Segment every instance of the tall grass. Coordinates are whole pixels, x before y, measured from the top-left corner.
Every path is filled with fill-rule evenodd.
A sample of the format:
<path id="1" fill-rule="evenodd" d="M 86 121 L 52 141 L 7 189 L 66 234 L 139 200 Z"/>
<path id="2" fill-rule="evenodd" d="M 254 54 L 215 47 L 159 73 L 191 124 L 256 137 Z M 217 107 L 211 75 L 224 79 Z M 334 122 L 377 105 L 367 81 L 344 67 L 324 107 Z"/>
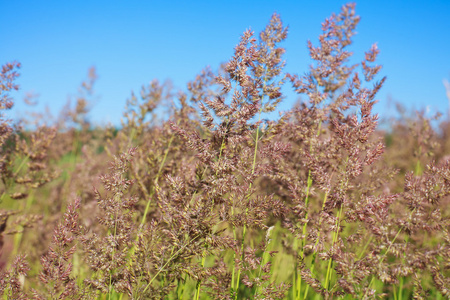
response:
<path id="1" fill-rule="evenodd" d="M 412 115 L 402 112 L 386 133 L 378 128 L 378 116 L 371 111 L 385 79 L 379 75 L 382 67 L 375 63 L 379 50 L 375 45 L 368 49 L 362 62 L 350 65 L 352 40 L 359 20 L 352 3 L 323 22 L 318 44 L 307 42 L 313 64 L 304 75 L 286 74 L 283 43 L 289 33 L 276 13 L 258 37 L 250 30 L 244 32 L 230 60 L 216 71 L 206 68 L 182 91 L 176 91 L 169 85 L 154 81 L 128 99 L 121 128 L 93 128 L 87 118 L 89 100 L 93 95 L 96 76 L 93 68 L 82 86 L 75 107 L 68 105 L 54 123 L 37 119 L 31 130 L 0 115 L 1 172 L 0 247 L 0 294 L 5 299 L 362 299 L 382 298 L 403 299 L 445 299 L 450 297 L 450 205 L 449 120 L 427 117 L 422 111 Z M 4 111 L 12 107 L 11 91 L 19 88 L 15 83 L 20 63 L 9 63 L 2 67 L 0 108 Z M 285 97 L 282 92 L 291 87 L 303 100 L 275 121 L 266 117 Z M 157 119 L 163 107 L 168 115 Z"/>

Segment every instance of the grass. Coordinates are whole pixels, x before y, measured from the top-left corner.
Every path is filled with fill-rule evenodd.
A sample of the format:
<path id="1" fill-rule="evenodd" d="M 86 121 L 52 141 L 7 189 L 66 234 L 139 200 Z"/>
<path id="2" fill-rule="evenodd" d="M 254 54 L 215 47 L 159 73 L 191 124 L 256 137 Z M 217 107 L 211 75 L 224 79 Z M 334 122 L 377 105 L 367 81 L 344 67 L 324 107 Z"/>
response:
<path id="1" fill-rule="evenodd" d="M 244 32 L 232 58 L 216 71 L 205 69 L 182 91 L 175 92 L 171 86 L 154 81 L 143 87 L 140 97 L 133 94 L 124 111 L 124 122 L 120 128 L 93 128 L 86 116 L 96 77 L 94 69 L 83 84 L 75 107 L 67 106 L 61 115 L 66 117 L 46 126 L 38 119 L 32 129 L 23 128 L 2 117 L 1 156 L 0 250 L 0 295 L 5 299 L 367 299 L 447 299 L 450 294 L 450 235 L 450 168 L 448 136 L 450 125 L 449 119 L 427 118 L 424 113 L 404 114 L 390 124 L 389 133 L 378 128 L 378 116 L 371 112 L 377 95 L 385 80 L 375 62 L 379 51 L 375 45 L 366 52 L 364 60 L 357 66 L 350 64 L 352 39 L 359 21 L 354 4 L 348 4 L 324 22 L 318 45 L 307 43 L 313 63 L 305 76 L 285 73 L 282 42 L 287 38 L 287 30 L 276 13 L 258 37 L 251 31 Z M 1 108 L 6 111 L 14 103 L 9 93 L 16 88 L 19 63 L 8 63 L 2 67 Z M 284 98 L 282 91 L 289 86 L 304 99 L 275 121 L 265 118 Z M 169 102 L 168 116 L 157 120 L 157 111 Z"/>

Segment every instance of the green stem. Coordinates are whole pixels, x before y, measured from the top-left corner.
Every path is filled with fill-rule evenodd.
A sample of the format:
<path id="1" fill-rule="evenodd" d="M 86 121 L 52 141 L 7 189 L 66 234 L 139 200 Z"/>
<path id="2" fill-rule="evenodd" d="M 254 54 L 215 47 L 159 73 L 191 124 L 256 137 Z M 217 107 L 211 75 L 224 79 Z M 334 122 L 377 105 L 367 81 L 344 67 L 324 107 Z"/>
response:
<path id="1" fill-rule="evenodd" d="M 217 162 L 219 163 L 221 159 L 223 151 L 225 148 L 225 137 L 223 137 L 219 153 L 218 161 Z M 198 280 L 196 286 L 196 294 L 195 299 L 198 300 L 200 295 L 201 284 L 201 280 Z M 203 252 L 201 265 L 203 270 L 205 264 L 205 259 L 206 251 L 204 250 Z M 214 198 L 212 201 L 211 212 L 213 211 L 214 207 Z M 216 179 L 218 174 L 218 170 L 217 168 L 215 175 Z M 191 200 L 192 202 L 192 200 L 197 192 L 197 190 L 192 197 Z M 203 177 L 206 171 L 206 167 L 205 169 L 202 176 Z M 227 128 L 228 126 L 229 120 L 227 120 Z M 204 245 L 207 246 L 207 244 Z"/>
<path id="2" fill-rule="evenodd" d="M 30 156 L 30 153 L 28 153 L 26 157 L 24 157 L 16 171 L 14 172 L 13 177 L 13 178 L 17 176 L 20 171 L 28 160 Z"/>
<path id="3" fill-rule="evenodd" d="M 403 229 L 404 227 L 403 225 L 398 231 L 391 243 L 390 243 L 388 248 L 380 260 L 379 265 L 383 262 L 387 255 L 391 247 L 394 243 Z M 374 281 L 375 277 L 376 276 L 372 276 L 371 280 L 369 284 L 368 288 L 367 288 L 363 298 L 366 298 L 368 290 L 370 289 Z M 409 218 L 411 218 L 415 210 L 415 207 L 411 212 Z"/>
<path id="4" fill-rule="evenodd" d="M 335 232 L 333 232 L 333 238 L 331 247 L 335 247 L 334 246 L 337 242 L 339 237 L 340 225 L 343 208 L 343 203 L 341 203 L 338 214 L 336 218 L 335 228 L 336 228 Z M 331 256 L 328 263 L 326 276 L 325 283 L 325 289 L 329 290 L 330 281 L 331 283 L 332 263 L 333 260 Z M 347 157 L 345 163 L 345 170 L 347 169 L 349 157 Z M 345 181 L 345 187 L 349 186 L 348 185 L 348 178 L 349 180 L 348 176 Z M 341 190 L 345 189 L 344 188 L 344 182 L 341 182 Z M 344 173 L 347 174 L 347 172 Z"/>
<path id="5" fill-rule="evenodd" d="M 143 216 L 141 222 L 141 228 L 145 223 L 146 219 L 150 206 L 152 198 L 154 194 L 155 190 L 154 186 L 158 183 L 160 177 L 166 160 L 172 143 L 176 135 L 172 134 L 167 147 L 165 151 L 163 159 L 159 167 L 158 172 L 154 180 L 154 185 L 149 196 Z M 177 120 L 177 124 L 178 126 L 181 120 L 181 119 Z"/>
<path id="6" fill-rule="evenodd" d="M 195 299 L 198 300 L 199 300 L 201 285 L 201 280 L 200 278 L 197 282 L 196 287 Z M 202 254 L 202 258 L 201 265 L 202 269 L 203 269 L 205 265 L 206 255 L 206 250 L 204 250 Z"/>
<path id="7" fill-rule="evenodd" d="M 253 175 L 255 171 L 258 146 L 259 136 L 259 125 L 256 130 L 255 148 L 252 166 L 252 170 L 251 174 Z M 243 259 L 244 255 L 244 243 L 247 229 L 246 224 L 244 224 L 243 229 L 243 233 L 241 243 L 241 259 Z M 239 267 L 237 274 L 236 285 L 235 283 L 236 290 L 235 299 L 237 299 L 237 294 L 238 296 L 237 290 L 239 287 L 240 277 L 241 271 Z M 261 107 L 259 111 L 258 122 L 259 123 L 261 119 L 262 111 L 263 107 L 262 103 L 263 99 L 262 97 L 261 103 Z M 234 237 L 236 238 L 235 228 L 233 226 Z M 249 185 L 249 191 L 252 187 L 252 181 Z M 247 197 L 247 201 L 250 197 L 250 192 Z M 246 208 L 246 215 L 248 212 L 248 208 Z M 233 274 L 234 276 L 234 271 Z"/>
<path id="8" fill-rule="evenodd" d="M 305 223 L 303 224 L 302 235 L 302 241 L 300 253 L 302 259 L 304 259 L 304 248 L 306 244 L 306 237 L 308 217 L 309 215 L 307 208 L 309 203 L 309 196 L 310 190 L 312 186 L 312 181 L 311 170 L 309 170 L 308 173 L 306 193 L 305 200 L 305 211 L 306 209 L 305 218 Z M 300 300 L 301 296 L 301 287 L 302 283 L 301 276 L 297 274 L 297 278 L 294 282 L 297 290 L 296 297 L 297 300 Z M 320 120 L 317 130 L 316 136 L 317 138 L 320 136 L 322 120 Z M 312 144 L 310 144 L 309 151 L 312 155 L 313 151 Z M 304 297 L 306 298 L 308 291 L 309 286 L 306 286 L 305 294 Z M 325 204 L 326 199 L 327 195 L 326 194 L 323 205 Z M 313 259 L 315 260 L 315 256 Z M 297 273 L 299 272 L 296 270 Z M 312 268 L 313 270 L 313 265 Z M 295 275 L 294 278 L 295 280 Z"/>
<path id="9" fill-rule="evenodd" d="M 306 208 L 305 218 L 305 223 L 303 224 L 302 233 L 302 239 L 300 253 L 301 258 L 304 259 L 304 249 L 306 242 L 306 238 L 307 224 L 309 213 L 308 215 L 308 210 Z M 309 170 L 308 173 L 307 184 L 305 200 L 305 209 L 306 207 L 307 208 L 309 200 L 309 194 L 312 183 L 311 170 Z M 295 285 L 297 290 L 296 297 L 296 299 L 300 299 L 302 281 L 301 280 L 301 275 L 300 277 L 297 273 L 297 278 L 294 282 Z M 298 273 L 297 269 L 296 272 Z M 294 278 L 295 280 L 295 275 Z"/>
<path id="10" fill-rule="evenodd" d="M 259 135 L 259 123 L 261 120 L 261 115 L 262 115 L 264 95 L 262 95 L 261 98 L 261 106 L 259 110 L 258 117 L 258 126 L 256 130 L 255 148 L 252 166 L 252 172 L 251 174 L 253 175 L 255 170 L 258 147 Z M 236 291 L 235 295 L 235 299 L 237 299 L 237 295 L 238 295 L 237 291 L 239 287 L 240 277 L 241 270 L 239 268 L 238 270 L 236 282 L 234 280 L 234 269 L 236 268 L 233 268 L 232 281 L 232 288 Z M 244 254 L 244 243 L 246 232 L 246 224 L 244 224 L 243 228 L 243 232 L 241 248 L 241 259 L 243 258 Z M 267 71 L 264 78 L 263 91 L 265 89 L 267 81 Z M 233 226 L 233 231 L 234 237 L 236 240 L 236 233 L 235 226 Z M 249 190 L 251 189 L 252 185 L 250 182 L 249 186 Z M 248 207 L 246 210 L 246 215 L 248 211 Z M 247 198 L 247 200 L 250 196 L 250 193 Z M 233 208 L 232 210 L 232 214 L 234 212 Z M 236 256 L 236 254 L 234 254 L 234 259 Z"/>
<path id="11" fill-rule="evenodd" d="M 149 195 L 148 194 L 148 199 L 145 210 L 140 223 L 140 227 L 139 231 L 142 229 L 146 221 L 146 217 L 149 211 L 150 206 L 155 190 L 155 186 L 158 182 L 160 177 L 166 160 L 172 143 L 176 135 L 172 134 L 167 147 L 165 151 L 163 159 L 160 164 L 157 175 L 156 176 L 154 180 L 154 184 Z M 132 246 L 129 252 L 129 256 L 128 261 L 129 265 L 131 265 L 132 255 L 134 254 L 135 248 L 136 247 Z M 129 146 L 130 146 L 134 137 L 135 133 L 135 128 L 133 128 L 130 137 L 129 142 Z M 136 237 L 135 242 L 137 242 L 139 238 L 139 233 L 138 233 Z M 181 120 L 178 120 L 177 124 L 178 126 Z"/>
<path id="12" fill-rule="evenodd" d="M 158 183 L 160 175 L 161 175 L 163 166 L 164 166 L 166 160 L 169 152 L 169 150 L 174 139 L 174 135 L 172 135 L 169 141 L 169 143 L 164 155 L 163 159 L 161 163 L 157 174 L 155 178 L 154 183 L 156 185 Z M 145 224 L 146 218 L 147 215 L 149 210 L 152 198 L 154 194 L 155 189 L 154 187 L 151 191 L 149 198 L 147 202 L 143 217 L 142 216 L 141 225 L 142 226 Z"/>
<path id="13" fill-rule="evenodd" d="M 142 293 L 143 295 L 151 285 L 152 283 L 157 277 L 174 258 L 183 250 L 192 242 L 196 240 L 200 235 L 198 235 L 189 241 L 184 245 L 170 257 L 167 261 L 158 271 L 153 277 L 144 289 Z M 136 299 L 140 299 L 140 295 L 139 297 Z"/>
<path id="14" fill-rule="evenodd" d="M 108 299 L 110 300 L 111 298 L 111 294 L 113 289 L 112 284 L 112 274 L 113 270 L 110 270 L 109 283 Z M 117 222 L 115 222 L 114 225 L 114 242 L 117 232 Z M 113 261 L 114 259 L 115 251 L 115 247 L 114 248 L 113 254 L 112 256 Z M 116 215 L 115 218 L 117 221 Z"/>
<path id="15" fill-rule="evenodd" d="M 367 249 L 369 245 L 372 240 L 372 236 L 371 235 L 364 247 L 359 256 L 358 255 L 358 260 L 360 260 Z"/>
<path id="16" fill-rule="evenodd" d="M 317 252 L 314 252 L 313 255 L 311 265 L 311 269 L 310 269 L 312 277 L 314 274 L 315 265 L 317 254 Z M 323 211 L 327 200 L 328 195 L 328 191 L 326 191 L 323 201 L 322 208 L 321 210 Z M 315 243 L 314 249 L 316 249 L 317 246 L 319 242 L 321 234 L 320 230 L 319 232 Z M 306 286 L 305 291 L 303 299 L 306 299 L 308 294 L 309 288 L 311 286 L 307 285 Z M 319 224 L 319 228 L 321 227 L 323 219 L 321 218 L 320 217 Z"/>
<path id="17" fill-rule="evenodd" d="M 262 267 L 268 263 L 270 259 L 270 255 L 268 251 L 269 251 L 269 247 L 271 243 L 271 238 L 270 240 L 271 232 L 274 227 L 272 226 L 271 228 L 270 226 L 266 234 L 266 241 L 264 249 L 263 256 L 261 262 L 259 266 L 258 278 L 262 279 L 261 278 L 262 270 Z M 258 285 L 255 290 L 254 296 L 255 296 L 259 293 L 260 287 L 260 285 Z"/>
<path id="18" fill-rule="evenodd" d="M 337 243 L 338 237 L 339 237 L 340 223 L 340 219 L 342 214 L 343 206 L 341 203 L 340 209 L 338 215 L 336 219 L 336 225 L 335 223 L 336 230 L 333 234 L 333 238 L 331 247 L 334 247 L 335 243 Z M 331 280 L 332 266 L 332 261 L 334 260 L 330 256 L 327 268 L 325 284 L 325 289 L 329 290 L 329 285 Z"/>
<path id="19" fill-rule="evenodd" d="M 184 291 L 185 285 L 183 282 L 183 280 L 178 280 L 177 286 L 177 290 L 176 292 L 177 298 L 178 300 L 182 300 L 183 298 Z M 186 280 L 186 276 L 185 275 L 185 279 L 184 281 Z M 181 285 L 181 290 L 180 288 Z"/>
<path id="20" fill-rule="evenodd" d="M 400 277 L 399 289 L 398 298 L 400 300 L 404 299 L 402 298 L 403 286 L 403 277 L 404 276 Z"/>

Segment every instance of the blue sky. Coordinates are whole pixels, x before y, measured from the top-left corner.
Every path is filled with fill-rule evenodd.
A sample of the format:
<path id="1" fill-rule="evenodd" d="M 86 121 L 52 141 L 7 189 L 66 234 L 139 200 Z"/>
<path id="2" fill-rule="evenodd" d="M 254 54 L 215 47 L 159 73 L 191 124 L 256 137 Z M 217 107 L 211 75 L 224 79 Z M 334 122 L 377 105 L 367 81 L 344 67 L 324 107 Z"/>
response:
<path id="1" fill-rule="evenodd" d="M 279 13 L 284 24 L 289 26 L 288 40 L 282 45 L 286 48 L 287 72 L 302 74 L 307 71 L 310 62 L 306 45 L 308 39 L 317 44 L 322 22 L 334 12 L 338 13 L 345 1 L 177 1 L 12 1 L 0 0 L 1 23 L 0 30 L 0 64 L 15 60 L 21 62 L 20 91 L 14 95 L 17 103 L 11 115 L 12 119 L 27 110 L 22 100 L 27 91 L 39 94 L 39 105 L 33 109 L 42 111 L 47 105 L 55 115 L 63 106 L 69 97 L 76 95 L 78 86 L 86 78 L 89 67 L 95 66 L 99 77 L 95 89 L 97 100 L 93 103 L 90 119 L 94 124 L 120 123 L 124 106 L 132 91 L 139 92 L 141 86 L 156 78 L 160 80 L 171 79 L 175 86 L 182 89 L 208 64 L 214 69 L 230 58 L 242 32 L 250 27 L 257 33 L 263 29 L 274 12 Z M 359 60 L 375 41 L 381 51 L 378 62 L 383 65 L 382 74 L 389 78 L 378 96 L 379 102 L 375 109 L 382 116 L 390 115 L 394 107 L 388 103 L 390 98 L 400 102 L 407 107 L 417 109 L 427 107 L 444 112 L 448 111 L 448 102 L 442 80 L 450 80 L 450 1 L 392 1 L 357 1 L 356 12 L 362 17 L 351 49 Z M 296 99 L 290 96 L 281 106 L 282 111 L 289 109 Z"/>

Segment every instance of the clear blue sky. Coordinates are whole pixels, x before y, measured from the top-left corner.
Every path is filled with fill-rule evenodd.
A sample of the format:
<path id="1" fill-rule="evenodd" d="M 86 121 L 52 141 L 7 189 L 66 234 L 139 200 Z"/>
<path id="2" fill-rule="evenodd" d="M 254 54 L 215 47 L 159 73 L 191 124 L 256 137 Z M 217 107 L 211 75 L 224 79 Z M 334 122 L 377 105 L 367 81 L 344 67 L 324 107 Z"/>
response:
<path id="1" fill-rule="evenodd" d="M 25 92 L 40 93 L 38 111 L 48 105 L 55 114 L 66 103 L 68 96 L 76 94 L 78 86 L 86 78 L 89 66 L 95 66 L 99 77 L 95 90 L 98 97 L 90 115 L 92 123 L 103 124 L 108 122 L 119 124 L 124 106 L 132 91 L 139 92 L 141 86 L 156 78 L 160 80 L 171 79 L 175 86 L 181 88 L 206 66 L 210 65 L 213 69 L 230 58 L 242 32 L 249 27 L 257 33 L 265 27 L 273 12 L 280 13 L 283 23 L 289 26 L 289 34 L 284 46 L 286 50 L 287 72 L 302 74 L 308 70 L 309 60 L 306 43 L 309 38 L 316 45 L 323 20 L 334 12 L 338 13 L 345 1 L 263 1 L 131 1 L 14 1 L 0 0 L 0 64 L 15 60 L 21 62 L 20 92 L 16 94 L 17 103 L 11 118 L 26 110 L 22 100 Z M 364 52 L 376 41 L 381 51 L 378 62 L 384 65 L 381 73 L 389 77 L 378 97 L 380 101 L 375 110 L 383 116 L 390 113 L 393 107 L 388 107 L 388 98 L 392 98 L 411 108 L 422 108 L 428 105 L 431 110 L 447 111 L 448 103 L 442 81 L 445 77 L 450 81 L 450 1 L 403 1 L 381 0 L 357 2 L 356 11 L 361 17 L 352 48 L 357 58 L 362 58 Z M 286 110 L 297 100 L 290 96 L 280 109 Z"/>

